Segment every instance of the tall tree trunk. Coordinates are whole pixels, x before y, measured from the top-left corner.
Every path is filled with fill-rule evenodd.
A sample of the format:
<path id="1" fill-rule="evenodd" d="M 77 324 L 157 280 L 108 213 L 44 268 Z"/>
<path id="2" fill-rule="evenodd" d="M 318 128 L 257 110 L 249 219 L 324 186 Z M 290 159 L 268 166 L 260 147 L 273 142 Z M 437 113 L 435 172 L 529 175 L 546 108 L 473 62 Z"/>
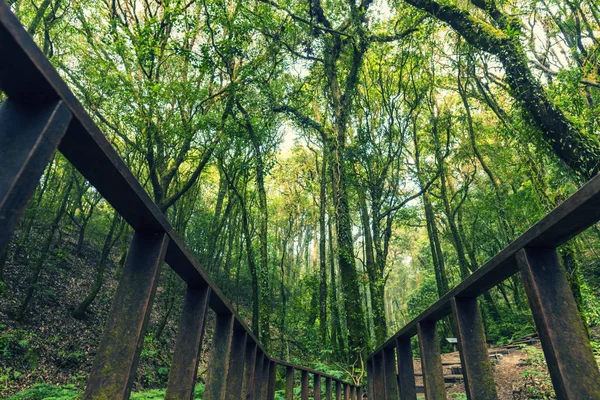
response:
<path id="1" fill-rule="evenodd" d="M 326 152 L 323 150 L 323 158 L 320 173 L 320 185 L 319 208 L 319 260 L 320 282 L 319 306 L 320 308 L 319 318 L 320 322 L 320 337 L 323 344 L 327 345 L 327 297 L 328 293 L 327 282 L 327 270 L 326 247 L 326 220 L 327 198 L 326 200 L 327 184 L 326 172 L 327 170 L 327 159 Z"/>

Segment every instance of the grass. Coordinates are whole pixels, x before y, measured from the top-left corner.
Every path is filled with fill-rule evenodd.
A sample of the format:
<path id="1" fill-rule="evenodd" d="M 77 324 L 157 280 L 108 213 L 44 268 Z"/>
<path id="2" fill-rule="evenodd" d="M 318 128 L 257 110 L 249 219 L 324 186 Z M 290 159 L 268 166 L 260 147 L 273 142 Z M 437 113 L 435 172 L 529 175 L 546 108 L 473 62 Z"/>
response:
<path id="1" fill-rule="evenodd" d="M 39 383 L 10 397 L 6 400 L 77 400 L 82 398 L 82 391 L 78 389 L 73 385 L 55 386 Z M 164 399 L 165 393 L 165 389 L 152 389 L 145 391 L 131 393 L 131 400 L 160 400 Z M 201 399 L 204 391 L 204 385 L 196 384 L 194 399 Z"/>

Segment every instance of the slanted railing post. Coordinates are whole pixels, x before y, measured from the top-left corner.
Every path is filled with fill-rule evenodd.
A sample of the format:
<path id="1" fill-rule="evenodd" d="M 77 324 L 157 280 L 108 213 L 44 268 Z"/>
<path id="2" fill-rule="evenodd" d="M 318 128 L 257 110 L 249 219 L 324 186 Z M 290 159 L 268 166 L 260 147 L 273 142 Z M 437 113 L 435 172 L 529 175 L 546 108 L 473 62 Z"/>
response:
<path id="1" fill-rule="evenodd" d="M 262 377 L 260 396 L 259 398 L 262 400 L 267 399 L 268 393 L 269 382 L 270 372 L 270 360 L 266 354 L 264 357 Z"/>
<path id="2" fill-rule="evenodd" d="M 225 400 L 239 400 L 242 392 L 244 376 L 245 356 L 247 336 L 246 330 L 240 329 L 233 332 L 229 357 L 227 380 L 225 392 Z"/>
<path id="3" fill-rule="evenodd" d="M 383 356 L 381 352 L 374 355 L 373 358 L 373 399 L 385 399 L 385 373 Z"/>
<path id="4" fill-rule="evenodd" d="M 267 360 L 262 350 L 257 350 L 256 363 L 255 361 L 254 374 L 253 391 L 252 400 L 262 400 L 261 398 L 263 379 L 263 365 Z"/>
<path id="5" fill-rule="evenodd" d="M 326 400 L 333 400 L 333 394 L 332 383 L 332 379 L 329 377 L 327 377 L 326 380 Z"/>
<path id="6" fill-rule="evenodd" d="M 314 392 L 314 400 L 321 400 L 321 376 L 318 374 L 314 374 L 314 380 L 313 384 Z"/>
<path id="7" fill-rule="evenodd" d="M 128 399 L 131 390 L 141 351 L 161 266 L 167 249 L 168 237 L 164 232 L 155 234 L 136 232 L 133 237 L 125 265 L 113 301 L 97 354 L 95 358 L 84 396 L 85 399 Z"/>
<path id="8" fill-rule="evenodd" d="M 225 390 L 229 368 L 229 358 L 231 353 L 232 339 L 235 319 L 233 315 L 228 313 L 216 314 L 215 326 L 210 349 L 210 357 L 206 379 L 204 395 L 203 400 L 223 400 L 225 395 Z"/>
<path id="9" fill-rule="evenodd" d="M 72 117 L 71 113 L 62 101 L 44 105 L 26 104 L 21 104 L 9 98 L 3 102 L 0 108 L 0 223 L 2 227 L 0 231 L 0 251 L 7 245 L 17 224 L 39 183 L 39 179 L 47 165 L 50 161 L 60 141 L 66 132 Z M 8 55 L 2 55 L 8 59 Z"/>
<path id="10" fill-rule="evenodd" d="M 308 372 L 305 370 L 301 370 L 301 399 L 304 400 L 308 400 L 309 396 L 309 379 Z"/>
<path id="11" fill-rule="evenodd" d="M 288 400 L 293 400 L 294 378 L 294 368 L 291 366 L 286 366 L 286 386 L 285 399 Z"/>
<path id="12" fill-rule="evenodd" d="M 275 394 L 276 377 L 277 377 L 276 363 L 274 361 L 270 361 L 269 374 L 268 390 L 267 397 L 268 400 L 274 400 Z"/>
<path id="13" fill-rule="evenodd" d="M 600 374 L 582 321 L 566 277 L 566 273 L 560 263 L 555 249 L 529 248 L 517 251 L 516 258 L 523 280 L 525 289 L 538 331 L 557 399 L 600 399 Z"/>
<path id="14" fill-rule="evenodd" d="M 420 348 L 421 360 L 426 400 L 446 400 L 446 392 L 442 366 L 439 340 L 438 338 L 436 322 L 432 321 L 422 321 L 417 326 Z"/>
<path id="15" fill-rule="evenodd" d="M 385 385 L 385 400 L 399 400 L 398 377 L 396 371 L 396 365 L 395 356 L 396 350 L 395 347 L 385 348 L 382 351 L 384 369 Z"/>
<path id="16" fill-rule="evenodd" d="M 250 342 L 247 338 L 246 350 L 245 352 L 244 379 L 241 397 L 242 400 L 248 400 L 252 399 L 253 395 L 254 381 L 254 377 L 257 354 L 258 347 L 255 342 Z"/>
<path id="17" fill-rule="evenodd" d="M 473 297 L 469 298 L 452 298 L 451 303 L 453 318 L 455 323 L 460 357 L 465 381 L 465 389 L 468 399 L 473 400 L 497 400 L 498 398 L 487 347 L 482 317 L 478 305 L 477 298 Z"/>
<path id="18" fill-rule="evenodd" d="M 399 337 L 396 341 L 398 372 L 399 388 L 400 400 L 416 400 L 417 397 L 416 392 L 416 388 L 414 367 L 411 341 L 411 337 Z"/>
<path id="19" fill-rule="evenodd" d="M 199 355 L 201 349 L 204 331 L 204 327 L 208 302 L 211 290 L 208 285 L 199 288 L 188 286 L 185 298 L 170 373 L 165 398 L 168 400 L 188 400 L 192 398 L 197 374 Z"/>

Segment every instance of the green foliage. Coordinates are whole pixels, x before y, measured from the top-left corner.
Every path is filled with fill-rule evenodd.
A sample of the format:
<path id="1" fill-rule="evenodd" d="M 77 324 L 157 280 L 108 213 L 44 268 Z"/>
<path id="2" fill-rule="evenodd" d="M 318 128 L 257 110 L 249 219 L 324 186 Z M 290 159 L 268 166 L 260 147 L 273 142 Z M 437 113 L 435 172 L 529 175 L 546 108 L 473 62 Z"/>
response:
<path id="1" fill-rule="evenodd" d="M 20 392 L 8 398 L 7 400 L 76 400 L 81 398 L 81 393 L 72 385 L 67 385 L 59 387 L 46 384 L 38 383 L 31 388 Z"/>
<path id="2" fill-rule="evenodd" d="M 7 330 L 0 334 L 0 355 L 5 362 L 21 366 L 35 367 L 39 361 L 40 351 L 37 337 L 34 333 L 23 330 Z"/>

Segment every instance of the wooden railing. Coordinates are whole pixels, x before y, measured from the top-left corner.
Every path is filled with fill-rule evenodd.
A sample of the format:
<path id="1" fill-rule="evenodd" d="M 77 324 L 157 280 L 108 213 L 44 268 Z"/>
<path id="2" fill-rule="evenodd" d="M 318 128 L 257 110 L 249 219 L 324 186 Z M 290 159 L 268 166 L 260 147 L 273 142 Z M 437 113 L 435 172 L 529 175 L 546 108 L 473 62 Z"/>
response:
<path id="1" fill-rule="evenodd" d="M 215 326 L 210 349 L 204 399 L 274 399 L 277 366 L 285 367 L 286 399 L 291 399 L 294 386 L 294 371 L 301 371 L 301 398 L 309 399 L 309 374 L 314 378 L 314 399 L 321 399 L 320 382 L 325 379 L 326 398 L 331 400 L 335 389 L 337 399 L 355 399 L 360 395 L 356 385 L 326 374 L 276 359 L 270 356 L 213 282 L 131 172 L 3 0 L 0 0 L 0 88 L 9 98 L 2 103 L 0 112 L 0 249 L 7 244 L 56 148 L 95 187 L 135 231 L 84 395 L 85 399 L 127 399 L 130 395 L 161 267 L 164 261 L 188 284 L 166 394 L 167 399 L 190 399 L 193 395 L 208 306 L 216 313 Z"/>
<path id="2" fill-rule="evenodd" d="M 600 218 L 600 175 L 595 177 L 480 268 L 396 333 L 368 357 L 367 366 L 369 399 L 399 399 L 417 399 L 411 342 L 411 337 L 418 336 L 425 395 L 428 400 L 446 399 L 446 393 L 436 324 L 446 316 L 451 315 L 458 344 L 467 397 L 473 400 L 498 399 L 486 344 L 483 322 L 476 297 L 520 272 L 539 336 L 557 398 L 573 400 L 600 399 L 600 375 L 587 334 L 568 283 L 566 273 L 559 261 L 556 248 L 598 222 Z"/>

